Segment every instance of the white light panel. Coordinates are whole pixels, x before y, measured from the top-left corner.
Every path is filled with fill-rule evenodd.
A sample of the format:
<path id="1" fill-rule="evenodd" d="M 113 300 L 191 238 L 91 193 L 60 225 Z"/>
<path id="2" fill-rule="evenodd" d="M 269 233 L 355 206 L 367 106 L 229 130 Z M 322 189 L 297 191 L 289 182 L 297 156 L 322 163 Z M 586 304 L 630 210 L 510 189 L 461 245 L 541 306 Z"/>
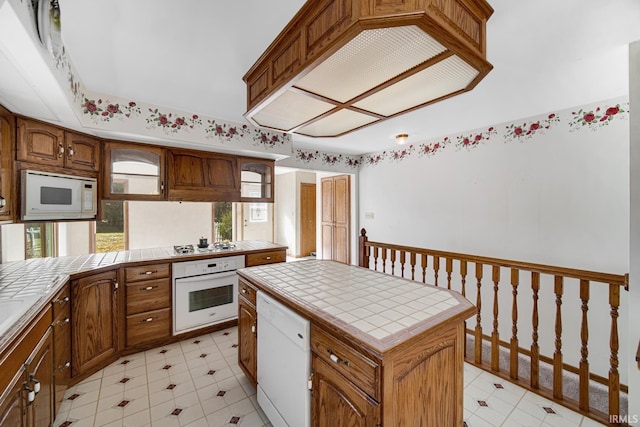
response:
<path id="1" fill-rule="evenodd" d="M 253 119 L 261 126 L 284 130 L 288 130 L 317 116 L 333 108 L 334 105 L 290 90 L 289 89 L 253 116 Z"/>
<path id="2" fill-rule="evenodd" d="M 367 30 L 362 32 L 303 78 L 296 82 L 295 86 L 340 102 L 345 102 L 377 86 L 444 51 L 444 47 L 434 39 L 416 26 L 407 26 Z"/>
<path id="3" fill-rule="evenodd" d="M 295 132 L 298 133 L 313 136 L 335 136 L 358 127 L 371 123 L 378 120 L 377 118 L 350 110 L 344 109 L 332 114 L 313 123 L 303 127 Z"/>
<path id="4" fill-rule="evenodd" d="M 479 73 L 478 71 L 456 56 L 452 56 L 418 73 L 364 99 L 353 105 L 359 108 L 388 116 L 398 113 L 467 87 Z"/>

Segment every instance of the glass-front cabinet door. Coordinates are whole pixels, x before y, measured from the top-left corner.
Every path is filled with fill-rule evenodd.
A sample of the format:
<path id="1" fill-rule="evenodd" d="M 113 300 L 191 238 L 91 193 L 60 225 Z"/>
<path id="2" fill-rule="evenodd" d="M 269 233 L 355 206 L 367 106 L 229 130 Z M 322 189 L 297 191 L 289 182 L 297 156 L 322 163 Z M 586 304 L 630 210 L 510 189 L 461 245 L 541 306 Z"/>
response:
<path id="1" fill-rule="evenodd" d="M 274 160 L 246 158 L 240 158 L 241 182 L 241 201 L 250 202 L 273 202 Z"/>
<path id="2" fill-rule="evenodd" d="M 104 199 L 151 200 L 165 200 L 165 150 L 162 148 L 129 143 L 106 142 L 105 147 L 104 192 Z"/>

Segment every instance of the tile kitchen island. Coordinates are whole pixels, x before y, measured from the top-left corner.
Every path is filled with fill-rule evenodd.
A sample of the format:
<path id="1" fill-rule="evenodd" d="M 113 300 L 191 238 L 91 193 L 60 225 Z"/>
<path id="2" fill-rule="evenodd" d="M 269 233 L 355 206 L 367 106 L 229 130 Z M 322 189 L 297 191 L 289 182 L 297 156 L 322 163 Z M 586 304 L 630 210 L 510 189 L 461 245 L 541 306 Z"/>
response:
<path id="1" fill-rule="evenodd" d="M 372 426 L 463 425 L 463 384 L 464 320 L 475 313 L 475 307 L 458 293 L 357 267 L 330 261 L 311 260 L 253 267 L 239 270 L 240 283 L 239 364 L 252 382 L 256 379 L 256 350 L 260 324 L 250 318 L 257 319 L 256 293 L 262 292 L 311 322 L 310 344 L 311 354 L 311 426 L 330 426 L 338 424 Z M 249 313 L 243 322 L 243 309 Z"/>

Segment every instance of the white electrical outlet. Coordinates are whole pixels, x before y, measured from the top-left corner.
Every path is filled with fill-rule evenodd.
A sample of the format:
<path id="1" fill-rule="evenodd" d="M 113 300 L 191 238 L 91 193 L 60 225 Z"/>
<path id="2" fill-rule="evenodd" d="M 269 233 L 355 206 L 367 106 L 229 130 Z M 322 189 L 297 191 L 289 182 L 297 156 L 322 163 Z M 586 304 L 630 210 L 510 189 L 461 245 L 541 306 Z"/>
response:
<path id="1" fill-rule="evenodd" d="M 374 219 L 374 213 L 372 212 L 365 212 L 365 219 L 372 219 L 370 220 Z"/>

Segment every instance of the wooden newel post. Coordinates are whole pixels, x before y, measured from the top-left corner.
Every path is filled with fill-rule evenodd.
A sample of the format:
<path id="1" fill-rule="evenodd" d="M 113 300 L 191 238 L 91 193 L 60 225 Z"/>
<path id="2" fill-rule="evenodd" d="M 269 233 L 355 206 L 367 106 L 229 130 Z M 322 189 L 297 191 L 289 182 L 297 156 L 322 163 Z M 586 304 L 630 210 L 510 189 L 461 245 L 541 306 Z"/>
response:
<path id="1" fill-rule="evenodd" d="M 360 233 L 359 240 L 358 263 L 359 266 L 362 267 L 369 268 L 369 260 L 368 247 L 365 245 L 368 240 L 366 233 L 366 229 L 362 228 Z"/>

